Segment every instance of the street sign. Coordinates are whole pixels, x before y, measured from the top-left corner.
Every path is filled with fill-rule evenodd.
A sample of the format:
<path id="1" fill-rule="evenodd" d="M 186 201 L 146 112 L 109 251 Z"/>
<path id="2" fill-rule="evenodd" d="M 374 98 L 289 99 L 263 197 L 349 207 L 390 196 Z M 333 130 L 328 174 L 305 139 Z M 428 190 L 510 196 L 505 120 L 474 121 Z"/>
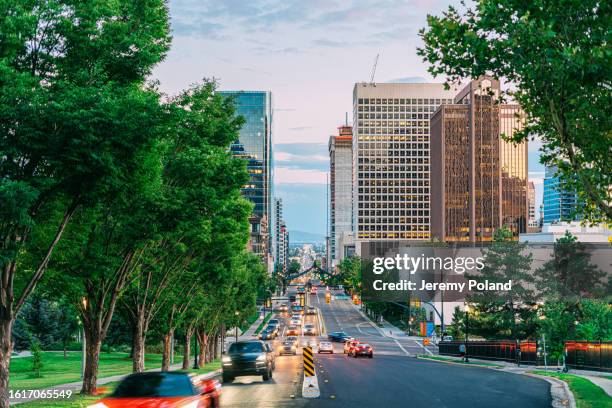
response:
<path id="1" fill-rule="evenodd" d="M 315 376 L 315 372 L 313 354 L 312 347 L 310 346 L 306 346 L 308 347 L 303 347 L 303 359 L 304 373 L 305 377 L 310 377 Z"/>

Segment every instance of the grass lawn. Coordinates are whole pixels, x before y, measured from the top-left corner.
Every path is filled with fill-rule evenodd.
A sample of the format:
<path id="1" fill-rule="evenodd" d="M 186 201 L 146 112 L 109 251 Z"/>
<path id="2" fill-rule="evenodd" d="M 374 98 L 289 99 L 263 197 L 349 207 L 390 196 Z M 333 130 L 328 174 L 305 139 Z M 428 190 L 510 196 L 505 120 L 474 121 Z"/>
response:
<path id="1" fill-rule="evenodd" d="M 268 313 L 264 318 L 264 319 L 257 328 L 254 333 L 256 336 L 260 332 L 268 321 L 272 316 L 272 313 Z"/>
<path id="2" fill-rule="evenodd" d="M 471 360 L 467 363 L 460 360 L 449 357 L 436 356 L 424 355 L 419 355 L 418 358 L 425 359 L 441 361 L 447 361 L 461 364 L 470 365 L 488 366 L 493 367 L 504 368 L 501 365 L 492 363 L 476 361 Z"/>
<path id="3" fill-rule="evenodd" d="M 77 393 L 73 395 L 70 399 L 60 400 L 43 400 L 25 403 L 16 405 L 20 408 L 60 408 L 69 407 L 84 408 L 96 401 L 111 393 L 117 383 L 110 383 L 99 386 L 107 389 L 104 395 L 92 397 L 90 396 L 82 396 Z M 215 360 L 204 367 L 197 370 L 189 369 L 188 372 L 199 374 L 203 374 L 220 369 L 221 367 L 221 360 Z M 131 366 L 127 368 L 131 371 Z"/>
<path id="4" fill-rule="evenodd" d="M 191 369 L 187 370 L 187 372 L 199 374 L 205 374 L 209 372 L 217 370 L 221 368 L 221 361 L 219 360 L 213 360 L 212 362 L 207 364 L 203 367 L 197 370 Z"/>
<path id="5" fill-rule="evenodd" d="M 247 331 L 250 327 L 259 317 L 259 313 L 255 313 L 255 314 L 247 318 L 245 322 L 240 326 L 240 330 L 242 334 L 243 333 Z"/>
<path id="6" fill-rule="evenodd" d="M 63 358 L 63 352 L 44 352 L 42 357 L 43 365 L 40 378 L 33 378 L 31 370 L 31 357 L 11 358 L 9 389 L 38 389 L 50 387 L 54 385 L 80 381 L 82 352 L 68 352 L 67 359 Z M 130 373 L 132 369 L 132 361 L 127 353 L 107 353 L 101 352 L 98 378 Z M 161 367 L 161 354 L 146 354 L 145 359 L 145 368 L 150 369 Z"/>
<path id="7" fill-rule="evenodd" d="M 560 373 L 540 371 L 530 371 L 531 373 L 546 376 L 558 378 L 566 382 L 573 394 L 578 408 L 612 408 L 612 398 L 607 395 L 601 388 L 585 378 L 576 375 Z"/>

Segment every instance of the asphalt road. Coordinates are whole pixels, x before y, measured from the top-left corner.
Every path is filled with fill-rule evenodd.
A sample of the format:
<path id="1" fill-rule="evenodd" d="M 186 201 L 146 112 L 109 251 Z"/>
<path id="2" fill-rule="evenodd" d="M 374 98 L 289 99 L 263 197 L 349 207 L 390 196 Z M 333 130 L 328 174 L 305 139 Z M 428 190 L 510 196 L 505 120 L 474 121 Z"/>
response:
<path id="1" fill-rule="evenodd" d="M 412 338 L 390 338 L 369 323 L 348 300 L 332 300 L 330 304 L 325 303 L 324 290 L 316 296 L 311 296 L 308 302 L 320 310 L 323 320 L 319 323 L 316 317 L 307 316 L 306 321 L 321 324 L 322 333 L 317 339 L 326 338 L 326 334 L 332 331 L 343 331 L 363 342 L 371 344 L 374 348 L 374 358 L 349 358 L 342 353 L 342 344 L 334 343 L 334 355 L 316 354 L 315 362 L 321 393 L 320 399 L 301 399 L 302 356 L 277 356 L 276 369 L 272 380 L 264 383 L 260 377 L 239 377 L 232 383 L 223 385 L 221 402 L 223 407 L 305 407 L 358 408 L 362 407 L 461 408 L 542 408 L 551 406 L 549 384 L 542 380 L 490 369 L 452 365 L 413 358 L 418 354 L 426 354 L 422 346 Z M 312 338 L 300 336 L 300 345 Z M 279 347 L 282 337 L 272 343 L 274 347 Z"/>

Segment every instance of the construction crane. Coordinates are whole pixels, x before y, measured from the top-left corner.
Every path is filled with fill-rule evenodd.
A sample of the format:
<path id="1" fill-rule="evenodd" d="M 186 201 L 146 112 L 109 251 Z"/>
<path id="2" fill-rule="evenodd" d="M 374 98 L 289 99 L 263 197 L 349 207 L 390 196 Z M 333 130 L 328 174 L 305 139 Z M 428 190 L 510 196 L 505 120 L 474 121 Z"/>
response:
<path id="1" fill-rule="evenodd" d="M 377 65 L 379 58 L 379 54 L 377 54 L 373 65 L 371 74 L 370 83 L 374 83 L 374 79 L 377 66 Z"/>

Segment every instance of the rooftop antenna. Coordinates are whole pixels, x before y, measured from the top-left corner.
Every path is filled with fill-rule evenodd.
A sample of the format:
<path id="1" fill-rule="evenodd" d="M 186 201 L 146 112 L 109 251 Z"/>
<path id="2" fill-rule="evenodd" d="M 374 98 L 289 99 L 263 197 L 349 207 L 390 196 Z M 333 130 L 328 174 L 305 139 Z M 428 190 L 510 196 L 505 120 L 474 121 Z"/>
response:
<path id="1" fill-rule="evenodd" d="M 348 112 L 345 112 L 345 126 L 348 126 Z"/>
<path id="2" fill-rule="evenodd" d="M 370 83 L 373 84 L 378 61 L 379 59 L 379 54 L 377 54 L 373 65 L 371 74 Z"/>

